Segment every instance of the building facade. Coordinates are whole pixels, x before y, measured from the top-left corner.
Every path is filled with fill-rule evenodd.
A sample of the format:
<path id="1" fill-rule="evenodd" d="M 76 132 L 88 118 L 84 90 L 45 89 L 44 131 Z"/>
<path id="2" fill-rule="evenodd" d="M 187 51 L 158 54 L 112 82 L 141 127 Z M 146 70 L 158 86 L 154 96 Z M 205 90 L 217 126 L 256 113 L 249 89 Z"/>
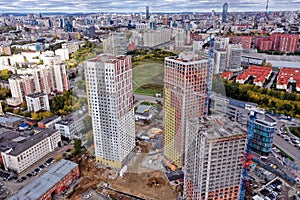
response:
<path id="1" fill-rule="evenodd" d="M 238 199 L 242 174 L 242 158 L 245 151 L 247 138 L 247 130 L 242 128 L 237 122 L 225 121 L 224 122 L 217 118 L 213 118 L 209 119 L 204 117 L 205 118 L 193 118 L 188 121 L 185 157 L 185 169 L 184 186 L 184 198 L 188 200 L 200 199 L 205 200 L 221 199 L 228 200 Z"/>
<path id="2" fill-rule="evenodd" d="M 125 55 L 127 52 L 126 32 L 113 32 L 111 33 L 110 33 L 108 38 L 103 41 L 103 51 L 105 54 L 109 54 L 117 56 L 120 55 Z"/>
<path id="3" fill-rule="evenodd" d="M 43 93 L 37 93 L 33 94 L 30 94 L 26 96 L 25 97 L 27 106 L 27 110 L 30 112 L 37 112 L 42 110 L 45 111 L 50 111 L 50 107 L 49 102 L 48 95 L 47 95 Z"/>
<path id="4" fill-rule="evenodd" d="M 164 105 L 165 110 L 164 111 L 165 132 L 164 139 L 164 153 L 165 157 L 178 166 L 183 166 L 183 157 L 186 133 L 186 120 L 192 117 L 199 117 L 204 115 L 206 111 L 206 106 L 207 88 L 206 90 L 208 71 L 208 60 L 202 59 L 196 54 L 191 53 L 186 55 L 182 54 L 177 57 L 173 57 L 165 58 L 164 83 L 164 94 L 165 98 Z"/>
<path id="5" fill-rule="evenodd" d="M 35 163 L 45 156 L 52 152 L 61 145 L 61 136 L 58 130 L 48 129 L 37 134 L 26 140 L 25 138 L 19 137 L 14 139 L 13 142 L 15 141 L 18 144 L 13 144 L 13 147 L 1 152 L 3 162 L 5 170 L 13 170 L 17 173 L 21 173 Z"/>
<path id="6" fill-rule="evenodd" d="M 241 59 L 242 49 L 242 45 L 237 45 L 229 44 L 227 48 L 227 70 L 230 71 L 237 72 L 235 71 L 240 71 L 242 69 L 241 66 Z"/>
<path id="7" fill-rule="evenodd" d="M 84 118 L 88 115 L 85 113 L 73 113 L 75 114 L 71 114 L 65 117 L 60 121 L 56 123 L 55 124 L 55 129 L 60 131 L 61 135 L 68 138 L 72 139 L 74 138 L 81 139 L 81 135 L 82 136 L 81 132 L 85 127 L 84 122 Z"/>
<path id="8" fill-rule="evenodd" d="M 102 54 L 94 59 L 90 60 L 85 63 L 85 68 L 87 84 L 87 92 L 89 108 L 89 112 L 92 118 L 92 122 L 94 134 L 95 153 L 97 161 L 109 166 L 120 168 L 122 167 L 123 162 L 135 146 L 135 127 L 133 105 L 132 76 L 132 65 L 130 56 L 122 56 L 116 57 Z"/>

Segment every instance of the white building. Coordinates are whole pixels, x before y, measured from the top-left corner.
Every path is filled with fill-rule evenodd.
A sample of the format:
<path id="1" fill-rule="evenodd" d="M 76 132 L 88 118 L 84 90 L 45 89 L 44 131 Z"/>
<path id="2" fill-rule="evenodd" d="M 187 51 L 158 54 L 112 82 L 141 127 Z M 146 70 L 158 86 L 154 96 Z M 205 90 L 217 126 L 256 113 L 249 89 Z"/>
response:
<path id="1" fill-rule="evenodd" d="M 19 136 L 9 141 L 9 145 L 5 149 L 1 148 L 1 154 L 5 170 L 13 170 L 20 173 L 27 169 L 32 165 L 38 161 L 43 158 L 51 152 L 52 152 L 61 145 L 61 136 L 59 131 L 51 129 L 47 129 L 29 138 L 25 138 L 21 136 Z M 11 131 L 3 134 L 7 134 L 12 135 Z M 14 133 L 18 136 L 19 134 Z"/>
<path id="2" fill-rule="evenodd" d="M 216 50 L 215 49 L 214 64 L 215 64 L 214 67 L 213 73 L 216 74 L 223 73 L 226 69 L 227 53 L 226 51 Z"/>
<path id="3" fill-rule="evenodd" d="M 186 200 L 201 199 L 207 200 L 210 199 L 238 199 L 242 174 L 242 158 L 245 151 L 247 136 L 247 130 L 242 128 L 237 122 L 227 121 L 222 122 L 221 120 L 212 116 L 212 119 L 205 118 L 193 118 L 188 121 L 185 157 L 185 164 L 184 171 L 185 175 L 184 182 L 184 196 Z"/>
<path id="4" fill-rule="evenodd" d="M 124 160 L 133 149 L 135 146 L 135 127 L 133 105 L 132 78 L 132 65 L 130 56 L 122 56 L 116 57 L 102 54 L 97 57 L 86 62 L 85 67 L 87 86 L 87 92 L 89 108 L 89 113 L 91 114 L 94 134 L 95 153 L 97 162 L 100 162 L 106 165 L 121 168 Z"/>
<path id="5" fill-rule="evenodd" d="M 43 93 L 36 93 L 34 94 L 30 94 L 26 96 L 25 97 L 28 111 L 31 112 L 37 112 L 42 110 L 45 111 L 50 111 L 50 109 L 48 95 L 47 95 Z"/>
<path id="6" fill-rule="evenodd" d="M 154 30 L 146 30 L 143 34 L 143 46 L 149 47 L 153 47 L 164 43 L 170 41 L 171 37 L 171 31 L 170 29 L 160 28 L 162 29 Z"/>
<path id="7" fill-rule="evenodd" d="M 68 60 L 69 58 L 69 51 L 66 47 L 66 49 L 59 49 L 55 50 L 55 55 L 60 56 L 62 61 Z"/>
<path id="8" fill-rule="evenodd" d="M 71 114 L 65 117 L 60 121 L 56 123 L 55 124 L 55 129 L 60 131 L 61 135 L 63 136 L 71 139 L 76 138 L 81 139 L 81 132 L 85 127 L 83 119 L 87 116 L 87 113 L 82 113 L 82 110 L 81 113 L 77 113 Z"/>

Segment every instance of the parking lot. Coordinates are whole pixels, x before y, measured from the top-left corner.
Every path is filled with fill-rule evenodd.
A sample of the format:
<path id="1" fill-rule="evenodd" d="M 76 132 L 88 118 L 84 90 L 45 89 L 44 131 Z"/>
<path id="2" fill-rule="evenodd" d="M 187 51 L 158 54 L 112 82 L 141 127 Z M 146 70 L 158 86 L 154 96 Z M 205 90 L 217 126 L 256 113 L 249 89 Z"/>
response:
<path id="1" fill-rule="evenodd" d="M 260 194 L 264 197 L 266 198 L 264 199 L 271 199 L 271 200 L 275 199 L 282 194 L 281 185 L 282 187 L 282 181 L 278 179 L 277 179 L 273 181 L 269 184 L 263 189 L 260 192 Z"/>

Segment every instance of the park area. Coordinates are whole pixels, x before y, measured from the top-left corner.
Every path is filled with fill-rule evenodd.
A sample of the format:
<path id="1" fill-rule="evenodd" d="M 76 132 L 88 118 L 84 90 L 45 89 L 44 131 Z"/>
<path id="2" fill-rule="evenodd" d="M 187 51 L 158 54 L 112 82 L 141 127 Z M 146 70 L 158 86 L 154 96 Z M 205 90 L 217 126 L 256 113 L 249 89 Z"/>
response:
<path id="1" fill-rule="evenodd" d="M 164 66 L 163 62 L 161 61 L 154 60 L 150 59 L 146 59 L 141 61 L 137 61 L 133 63 L 134 68 L 133 69 L 133 89 L 134 93 L 149 95 L 154 96 L 156 92 L 157 93 L 162 93 L 163 91 Z"/>

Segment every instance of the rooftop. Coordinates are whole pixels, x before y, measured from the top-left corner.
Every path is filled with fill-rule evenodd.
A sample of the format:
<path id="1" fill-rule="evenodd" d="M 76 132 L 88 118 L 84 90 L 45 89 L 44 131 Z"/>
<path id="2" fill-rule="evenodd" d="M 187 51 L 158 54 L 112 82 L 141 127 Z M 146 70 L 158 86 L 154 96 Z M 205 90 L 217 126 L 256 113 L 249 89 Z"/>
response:
<path id="1" fill-rule="evenodd" d="M 47 171 L 39 177 L 38 177 L 24 186 L 16 195 L 12 196 L 9 200 L 29 200 L 38 199 L 55 185 L 74 169 L 79 165 L 75 163 L 67 160 L 62 159 L 57 163 L 56 163 L 47 169 L 49 169 L 49 171 Z"/>
<path id="2" fill-rule="evenodd" d="M 37 98 L 42 96 L 46 96 L 45 95 L 44 93 L 37 93 L 33 94 L 25 95 L 31 98 Z"/>
<path id="3" fill-rule="evenodd" d="M 40 121 L 39 123 L 46 124 L 58 118 L 61 118 L 59 116 L 55 115 L 50 117 L 49 117 Z"/>
<path id="4" fill-rule="evenodd" d="M 37 134 L 25 140 L 20 140 L 15 138 L 15 141 L 18 141 L 22 143 L 18 143 L 18 145 L 14 147 L 12 147 L 12 151 L 9 154 L 9 155 L 16 156 L 30 148 L 34 145 L 48 137 L 49 137 L 55 133 L 59 131 L 58 130 L 50 129 L 45 129 Z"/>
<path id="5" fill-rule="evenodd" d="M 198 123 L 199 131 L 198 133 L 201 133 L 205 135 L 208 140 L 221 139 L 226 138 L 239 137 L 241 136 L 246 138 L 247 132 L 247 130 L 241 126 L 238 122 L 233 121 L 227 118 L 221 119 L 217 116 L 211 116 L 209 117 L 204 117 L 194 118 L 190 119 L 190 123 L 194 124 Z"/>

